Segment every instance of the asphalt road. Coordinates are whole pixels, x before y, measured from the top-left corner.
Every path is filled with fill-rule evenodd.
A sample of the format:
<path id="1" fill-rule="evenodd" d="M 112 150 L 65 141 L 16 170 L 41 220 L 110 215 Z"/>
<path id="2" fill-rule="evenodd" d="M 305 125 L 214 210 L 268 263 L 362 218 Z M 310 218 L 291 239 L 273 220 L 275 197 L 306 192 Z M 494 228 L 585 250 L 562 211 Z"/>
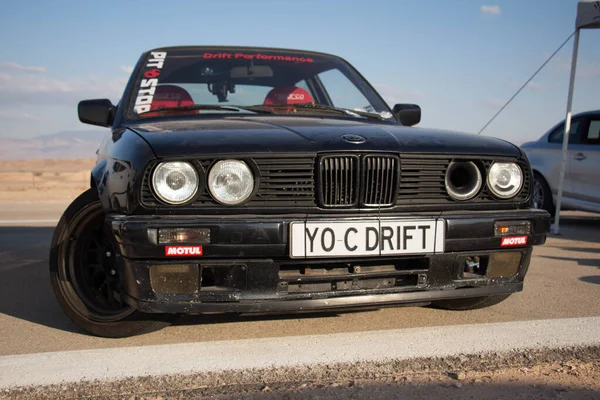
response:
<path id="1" fill-rule="evenodd" d="M 127 339 L 109 340 L 89 336 L 81 332 L 62 312 L 55 300 L 49 283 L 47 261 L 48 247 L 53 230 L 53 223 L 67 204 L 53 203 L 49 205 L 25 204 L 10 206 L 0 203 L 0 355 L 129 346 L 306 335 L 476 323 L 596 316 L 600 316 L 600 217 L 590 214 L 568 213 L 561 223 L 563 228 L 561 236 L 550 238 L 545 246 L 536 248 L 524 290 L 498 305 L 487 309 L 464 312 L 453 312 L 420 307 L 391 308 L 373 311 L 337 314 L 315 314 L 300 316 L 262 316 L 246 317 L 217 315 L 184 317 L 178 324 L 158 332 Z"/>
<path id="2" fill-rule="evenodd" d="M 0 201 L 0 226 L 55 226 L 58 220 L 68 205 L 68 202 L 62 201 L 34 202 L 16 202 Z M 5 247 L 5 241 L 2 239 L 0 246 Z"/>

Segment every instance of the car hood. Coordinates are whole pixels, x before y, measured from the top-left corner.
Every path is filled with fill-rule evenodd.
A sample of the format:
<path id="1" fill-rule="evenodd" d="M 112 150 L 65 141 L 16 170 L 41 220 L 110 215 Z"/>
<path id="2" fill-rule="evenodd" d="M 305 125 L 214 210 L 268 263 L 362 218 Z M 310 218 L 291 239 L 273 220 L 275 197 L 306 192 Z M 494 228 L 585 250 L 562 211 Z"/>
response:
<path id="1" fill-rule="evenodd" d="M 230 117 L 215 119 L 164 121 L 138 124 L 128 127 L 145 139 L 152 147 L 157 157 L 172 157 L 191 156 L 203 154 L 274 153 L 313 153 L 325 151 L 383 151 L 419 153 L 439 153 L 508 156 L 520 156 L 520 150 L 514 145 L 503 140 L 469 134 L 420 128 L 406 127 L 392 123 L 360 119 L 343 119 L 282 116 L 258 116 L 254 117 Z M 349 143 L 341 137 L 345 135 L 358 135 L 364 138 L 364 142 L 359 144 Z"/>

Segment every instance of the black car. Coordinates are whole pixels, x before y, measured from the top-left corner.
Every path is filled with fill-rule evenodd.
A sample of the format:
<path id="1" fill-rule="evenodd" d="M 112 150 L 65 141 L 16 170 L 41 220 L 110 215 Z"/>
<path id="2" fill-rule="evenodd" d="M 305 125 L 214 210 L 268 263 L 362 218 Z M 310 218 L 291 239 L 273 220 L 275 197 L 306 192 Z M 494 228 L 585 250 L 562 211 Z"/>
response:
<path id="1" fill-rule="evenodd" d="M 533 246 L 544 244 L 549 228 L 548 212 L 531 209 L 532 173 L 526 157 L 517 146 L 497 139 L 410 127 L 421 121 L 420 107 L 401 103 L 390 109 L 369 83 L 345 60 L 328 54 L 284 49 L 229 47 L 169 47 L 147 51 L 138 61 L 118 106 L 105 99 L 80 101 L 78 111 L 81 122 L 112 128 L 100 147 L 89 188 L 68 207 L 55 230 L 50 257 L 51 281 L 60 305 L 72 320 L 89 333 L 109 337 L 122 337 L 150 331 L 171 323 L 178 315 L 189 313 L 273 313 L 382 307 L 406 303 L 462 310 L 491 306 L 522 290 Z"/>

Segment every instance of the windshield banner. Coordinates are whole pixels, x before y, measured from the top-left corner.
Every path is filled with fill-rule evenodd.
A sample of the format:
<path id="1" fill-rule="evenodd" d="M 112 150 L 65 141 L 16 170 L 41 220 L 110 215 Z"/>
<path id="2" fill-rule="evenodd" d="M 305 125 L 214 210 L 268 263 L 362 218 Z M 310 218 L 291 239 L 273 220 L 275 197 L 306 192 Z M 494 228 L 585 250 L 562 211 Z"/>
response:
<path id="1" fill-rule="evenodd" d="M 254 60 L 277 61 L 304 62 L 311 63 L 315 61 L 311 58 L 305 57 L 300 57 L 284 55 L 268 55 L 257 53 L 258 54 L 236 53 L 230 53 L 226 52 L 212 53 L 206 52 L 202 55 L 204 59 L 239 59 Z"/>
<path id="2" fill-rule="evenodd" d="M 134 107 L 134 111 L 138 114 L 149 112 L 151 110 L 151 106 L 158 82 L 158 78 L 164 65 L 164 61 L 167 55 L 167 52 L 151 52 L 151 57 L 145 67 L 139 90 L 137 96 Z"/>

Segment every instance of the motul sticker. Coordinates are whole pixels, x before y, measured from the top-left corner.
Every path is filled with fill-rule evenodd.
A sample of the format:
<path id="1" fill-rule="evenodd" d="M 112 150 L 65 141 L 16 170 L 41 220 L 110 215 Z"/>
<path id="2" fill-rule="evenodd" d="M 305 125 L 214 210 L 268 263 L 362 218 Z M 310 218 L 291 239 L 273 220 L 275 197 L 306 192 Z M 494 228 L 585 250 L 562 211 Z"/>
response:
<path id="1" fill-rule="evenodd" d="M 165 255 L 172 257 L 184 257 L 203 256 L 203 251 L 202 246 L 165 246 Z"/>
<path id="2" fill-rule="evenodd" d="M 519 236 L 515 237 L 504 237 L 502 240 L 501 245 L 502 247 L 515 246 L 519 246 L 526 245 L 528 237 L 526 236 Z"/>

